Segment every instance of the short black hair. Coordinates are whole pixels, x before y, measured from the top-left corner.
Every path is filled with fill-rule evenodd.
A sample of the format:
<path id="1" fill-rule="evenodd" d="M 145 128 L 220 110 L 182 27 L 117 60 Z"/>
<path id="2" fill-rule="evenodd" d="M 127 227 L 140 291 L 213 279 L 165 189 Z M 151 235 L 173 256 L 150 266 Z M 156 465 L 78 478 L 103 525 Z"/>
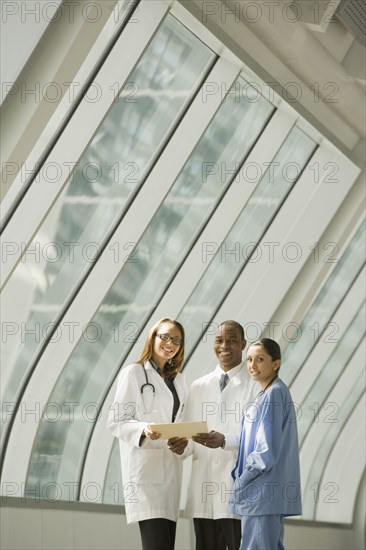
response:
<path id="1" fill-rule="evenodd" d="M 235 326 L 239 333 L 242 340 L 246 341 L 245 335 L 244 333 L 244 329 L 242 325 L 236 321 L 232 320 L 228 320 L 221 323 L 220 323 L 219 327 L 229 325 Z"/>

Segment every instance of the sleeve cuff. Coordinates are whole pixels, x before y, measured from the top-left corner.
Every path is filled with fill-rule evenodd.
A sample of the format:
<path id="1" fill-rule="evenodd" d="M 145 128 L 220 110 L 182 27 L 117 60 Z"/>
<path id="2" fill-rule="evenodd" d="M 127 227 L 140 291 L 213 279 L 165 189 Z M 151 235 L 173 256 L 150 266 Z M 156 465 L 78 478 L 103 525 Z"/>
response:
<path id="1" fill-rule="evenodd" d="M 223 433 L 225 440 L 224 438 L 225 444 L 224 442 L 223 450 L 237 450 L 239 445 L 239 441 L 237 436 L 232 434 L 227 434 Z"/>

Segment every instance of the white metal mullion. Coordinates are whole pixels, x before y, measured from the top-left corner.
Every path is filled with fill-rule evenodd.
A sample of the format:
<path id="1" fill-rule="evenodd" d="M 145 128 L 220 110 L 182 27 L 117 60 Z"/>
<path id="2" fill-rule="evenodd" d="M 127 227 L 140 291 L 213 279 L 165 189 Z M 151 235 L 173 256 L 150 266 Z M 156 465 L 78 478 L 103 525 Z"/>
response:
<path id="1" fill-rule="evenodd" d="M 318 240 L 344 200 L 360 171 L 354 164 L 331 148 L 330 150 L 321 145 L 316 152 L 258 245 L 263 257 L 258 262 L 249 262 L 215 317 L 220 321 L 234 317 L 245 325 L 251 323 L 253 328 L 264 328 L 273 318 L 275 312 L 285 297 L 288 290 L 300 272 L 311 252 L 310 246 Z M 319 182 L 314 183 L 314 175 L 310 167 L 317 163 L 321 167 L 334 160 L 339 165 L 338 180 L 336 185 L 327 180 L 326 173 Z M 291 242 L 295 242 L 300 248 L 302 257 L 293 263 L 287 262 L 283 249 Z M 205 345 L 199 344 L 191 360 L 195 364 L 207 364 Z M 269 248 L 264 243 L 277 243 L 273 260 L 269 261 Z M 249 340 L 260 336 L 248 334 Z"/>
<path id="2" fill-rule="evenodd" d="M 238 218 L 260 180 L 260 175 L 264 174 L 267 168 L 266 163 L 273 159 L 292 128 L 295 120 L 279 109 L 273 116 L 264 130 L 236 178 L 232 183 L 205 227 L 190 253 L 154 312 L 154 318 L 163 317 L 166 311 L 172 311 L 176 315 L 180 312 L 192 292 L 209 265 L 214 256 L 213 254 L 205 254 L 206 245 L 213 245 L 218 246 L 229 232 L 233 223 Z M 245 166 L 256 166 L 258 177 L 249 181 L 245 180 Z M 273 141 L 272 134 L 275 130 L 277 139 Z"/>
<path id="3" fill-rule="evenodd" d="M 77 90 L 81 90 L 107 46 L 109 42 L 115 33 L 121 22 L 121 15 L 118 10 L 120 10 L 124 0 L 119 0 L 105 24 L 88 53 L 80 69 L 70 83 L 70 87 L 58 105 L 38 139 L 28 157 L 23 161 L 28 173 L 34 172 L 47 144 L 51 142 L 64 119 L 77 99 L 78 95 L 72 91 L 76 85 Z M 25 183 L 25 176 L 24 171 L 17 176 L 4 197 L 1 203 L 1 210 L 2 218 L 6 216 L 19 194 L 22 190 Z"/>
<path id="4" fill-rule="evenodd" d="M 365 295 L 364 280 L 365 282 L 365 269 L 363 269 L 350 289 L 331 320 L 330 330 L 326 330 L 314 347 L 307 358 L 305 363 L 292 384 L 291 389 L 292 396 L 295 402 L 301 403 L 316 382 L 319 375 L 327 363 L 327 361 L 335 350 L 344 334 L 355 316 Z"/>
<path id="5" fill-rule="evenodd" d="M 126 252 L 122 252 L 117 262 L 114 244 L 119 243 L 121 252 L 125 243 L 137 243 L 168 191 L 171 183 L 175 180 L 221 103 L 220 93 L 213 95 L 206 101 L 198 94 L 152 171 L 143 188 L 143 192 L 138 195 L 112 237 L 112 245 L 106 248 L 60 324 L 60 339 L 47 347 L 26 389 L 23 399 L 29 409 L 37 407 L 42 410 L 60 374 L 78 341 L 83 336 L 83 329 L 92 318 L 124 264 Z M 4 462 L 3 479 L 15 480 L 20 485 L 25 479 L 32 448 L 39 422 L 30 415 L 26 425 L 21 421 L 21 406 L 14 421 Z M 220 59 L 207 77 L 207 82 L 225 84 L 229 89 L 238 74 L 238 68 L 224 60 Z M 72 339 L 66 327 L 76 324 Z M 19 441 L 22 441 L 22 453 L 18 453 Z M 92 453 L 98 448 L 91 446 Z"/>
<path id="6" fill-rule="evenodd" d="M 257 322 L 262 326 L 272 319 L 275 311 L 311 253 L 310 247 L 318 238 L 322 234 L 344 199 L 359 172 L 358 168 L 347 159 L 322 147 L 319 147 L 283 205 L 259 244 L 262 255 L 261 260 L 248 264 L 230 297 L 223 306 L 221 314 L 229 313 L 232 303 L 241 302 L 242 318 Z M 311 167 L 318 163 L 322 166 L 331 161 L 336 161 L 339 165 L 339 182 L 335 185 L 327 180 L 325 176 L 319 183 L 314 182 L 314 175 Z M 288 243 L 294 243 L 300 251 L 301 256 L 294 262 L 288 261 L 287 248 Z M 276 243 L 273 261 L 269 260 L 268 246 L 264 243 Z M 246 289 L 246 296 L 242 295 L 242 289 Z M 326 203 L 328 208 L 323 209 Z"/>
<path id="7" fill-rule="evenodd" d="M 81 488 L 91 483 L 96 483 L 101 489 L 100 494 L 102 498 L 105 480 L 113 444 L 115 439 L 106 428 L 109 411 L 109 407 L 113 401 L 111 400 L 108 407 L 103 405 L 100 416 L 93 430 L 92 436 L 85 459 L 82 479 L 80 480 Z M 80 500 L 86 501 L 87 497 L 87 491 L 80 490 Z M 115 386 L 113 386 L 113 397 L 115 393 Z"/>
<path id="8" fill-rule="evenodd" d="M 301 277 L 298 277 L 287 293 L 275 314 L 274 319 L 282 326 L 290 320 L 299 324 L 309 308 L 309 301 L 311 302 L 330 272 L 335 266 L 333 259 L 338 261 L 353 238 L 364 216 L 365 189 L 361 178 L 359 178 L 342 204 L 342 207 L 331 221 L 325 232 L 317 239 L 318 245 L 319 259 L 315 254 L 315 247 L 301 272 Z M 329 247 L 334 243 L 339 249 L 329 258 Z"/>
<path id="9" fill-rule="evenodd" d="M 65 131 L 55 146 L 47 160 L 46 167 L 56 166 L 60 176 L 57 182 L 50 182 L 47 169 L 41 170 L 5 229 L 2 238 L 3 246 L 8 246 L 10 251 L 4 259 L 1 272 L 1 287 L 5 283 L 17 264 L 24 249 L 24 243 L 29 243 L 61 191 L 70 174 L 71 170 L 88 144 L 115 98 L 115 87 L 111 85 L 116 82 L 116 66 L 119 72 L 119 84 L 121 88 L 133 69 L 166 13 L 169 5 L 162 1 L 143 2 L 139 10 L 138 33 L 134 24 L 128 24 L 94 81 L 100 95 L 99 101 L 91 103 L 84 98 Z M 22 174 L 18 174 L 18 178 L 22 178 Z M 131 53 L 125 56 L 126 51 Z"/>

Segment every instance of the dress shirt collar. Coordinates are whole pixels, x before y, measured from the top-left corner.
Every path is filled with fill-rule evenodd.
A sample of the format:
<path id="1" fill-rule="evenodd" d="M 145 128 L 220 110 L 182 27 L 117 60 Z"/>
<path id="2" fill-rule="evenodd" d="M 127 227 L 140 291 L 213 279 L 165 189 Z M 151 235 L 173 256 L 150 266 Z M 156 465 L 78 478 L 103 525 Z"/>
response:
<path id="1" fill-rule="evenodd" d="M 244 366 L 244 362 L 241 363 L 228 371 L 224 371 L 218 364 L 215 370 L 216 373 L 218 378 L 220 379 L 222 374 L 225 373 L 228 375 L 229 379 L 229 381 L 235 376 L 239 373 Z"/>
<path id="2" fill-rule="evenodd" d="M 161 372 L 162 372 L 160 367 L 151 359 L 149 361 L 150 364 L 157 373 L 161 376 Z"/>

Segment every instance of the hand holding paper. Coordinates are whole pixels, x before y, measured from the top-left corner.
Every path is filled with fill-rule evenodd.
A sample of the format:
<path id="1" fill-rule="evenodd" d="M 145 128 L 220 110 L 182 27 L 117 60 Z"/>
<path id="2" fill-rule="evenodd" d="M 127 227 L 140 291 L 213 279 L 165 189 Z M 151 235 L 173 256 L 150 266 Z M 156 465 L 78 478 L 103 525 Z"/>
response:
<path id="1" fill-rule="evenodd" d="M 222 433 L 214 431 L 210 431 L 209 433 L 199 433 L 192 437 L 195 442 L 210 448 L 217 448 L 222 447 L 225 441 L 225 437 Z"/>
<path id="2" fill-rule="evenodd" d="M 169 449 L 174 453 L 180 455 L 182 455 L 184 451 L 188 444 L 188 439 L 184 438 L 174 437 L 169 439 L 168 438 L 167 444 Z"/>
<path id="3" fill-rule="evenodd" d="M 154 425 L 148 425 L 144 430 L 143 435 L 148 438 L 152 440 L 160 439 L 161 435 L 158 430 L 154 430 L 152 429 L 156 426 Z"/>
<path id="4" fill-rule="evenodd" d="M 161 439 L 182 438 L 190 439 L 194 436 L 200 433 L 207 433 L 208 429 L 207 422 L 180 422 L 182 423 L 159 424 L 151 424 L 150 427 L 152 431 L 161 434 Z"/>

